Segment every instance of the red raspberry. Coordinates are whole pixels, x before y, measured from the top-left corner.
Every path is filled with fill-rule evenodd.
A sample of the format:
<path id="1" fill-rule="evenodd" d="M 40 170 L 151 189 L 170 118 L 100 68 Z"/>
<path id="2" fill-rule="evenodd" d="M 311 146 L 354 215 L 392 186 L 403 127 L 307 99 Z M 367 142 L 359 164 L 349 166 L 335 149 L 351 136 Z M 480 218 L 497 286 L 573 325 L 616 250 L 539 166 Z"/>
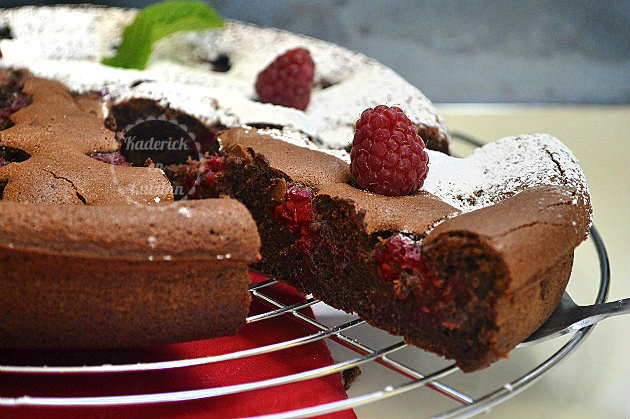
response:
<path id="1" fill-rule="evenodd" d="M 383 279 L 390 282 L 399 279 L 401 272 L 405 271 L 415 276 L 430 276 L 432 283 L 436 275 L 430 267 L 427 259 L 421 252 L 421 248 L 419 244 L 408 237 L 398 234 L 391 236 L 376 248 L 374 256 L 379 265 Z"/>
<path id="2" fill-rule="evenodd" d="M 271 216 L 281 223 L 288 230 L 299 237 L 292 246 L 294 250 L 307 254 L 314 248 L 315 233 L 311 230 L 310 225 L 315 215 L 315 211 L 312 202 L 313 195 L 311 191 L 305 188 L 294 186 L 287 188 L 284 203 L 272 207 Z"/>
<path id="3" fill-rule="evenodd" d="M 30 98 L 22 92 L 24 85 L 23 79 L 19 76 L 14 75 L 7 85 L 0 88 L 0 130 L 4 130 L 14 125 L 9 118 L 14 113 L 30 104 Z"/>
<path id="4" fill-rule="evenodd" d="M 200 199 L 204 198 L 217 197 L 219 194 L 218 188 L 222 181 L 222 176 L 224 172 L 224 157 L 220 156 L 211 156 L 208 155 L 198 162 L 197 170 L 190 173 L 184 180 L 184 184 L 188 199 Z"/>
<path id="5" fill-rule="evenodd" d="M 287 187 L 285 202 L 276 206 L 273 210 L 273 217 L 289 230 L 293 233 L 299 233 L 303 227 L 308 227 L 314 216 L 314 209 L 312 203 L 312 193 L 308 189 L 295 186 Z"/>
<path id="6" fill-rule="evenodd" d="M 315 65 L 310 55 L 309 51 L 304 48 L 297 48 L 288 51 L 280 56 L 258 75 L 255 87 L 258 97 L 262 102 L 291 107 L 302 110 L 305 110 L 310 100 L 310 96 L 313 85 L 314 71 Z"/>
<path id="7" fill-rule="evenodd" d="M 466 316 L 456 303 L 459 296 L 469 293 L 462 281 L 454 277 L 448 282 L 441 278 L 437 271 L 433 268 L 428 258 L 422 253 L 420 244 L 406 236 L 397 234 L 391 236 L 377 245 L 374 251 L 374 258 L 378 265 L 381 276 L 384 281 L 393 283 L 397 299 L 404 299 L 412 294 L 422 313 L 435 317 L 443 327 L 453 330 L 458 328 L 467 320 Z M 467 301 L 466 296 L 463 300 Z"/>
<path id="8" fill-rule="evenodd" d="M 126 158 L 119 152 L 96 152 L 90 155 L 93 159 L 106 163 L 114 165 L 123 166 L 132 166 L 132 164 L 126 161 Z"/>
<path id="9" fill-rule="evenodd" d="M 351 162 L 350 169 L 359 186 L 370 191 L 389 196 L 397 196 L 410 194 L 421 188 L 427 175 L 429 159 L 422 139 L 417 133 L 412 123 L 400 108 L 380 105 L 365 110 L 357 122 L 351 153 Z"/>

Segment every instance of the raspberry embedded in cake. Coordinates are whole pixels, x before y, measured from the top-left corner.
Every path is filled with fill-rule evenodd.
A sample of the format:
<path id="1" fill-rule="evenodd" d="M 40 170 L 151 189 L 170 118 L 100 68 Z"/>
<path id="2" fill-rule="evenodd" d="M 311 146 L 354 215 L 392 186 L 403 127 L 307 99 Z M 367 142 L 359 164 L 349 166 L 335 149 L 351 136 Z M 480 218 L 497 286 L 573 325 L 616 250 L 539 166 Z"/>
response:
<path id="1" fill-rule="evenodd" d="M 461 310 L 455 306 L 455 299 L 461 293 L 456 285 L 462 282 L 457 280 L 447 281 L 431 266 L 431 262 L 423 253 L 419 242 L 401 234 L 396 234 L 391 236 L 377 245 L 374 252 L 374 258 L 378 265 L 382 279 L 392 283 L 397 299 L 404 299 L 412 295 L 418 305 L 420 311 L 426 315 L 431 315 L 438 319 L 439 323 L 447 329 L 456 329 L 461 327 L 461 322 L 465 320 L 465 316 L 458 314 Z"/>
<path id="2" fill-rule="evenodd" d="M 310 227 L 310 225 L 315 216 L 315 212 L 312 201 L 313 199 L 313 194 L 309 189 L 294 185 L 287 188 L 285 196 L 284 202 L 273 207 L 272 212 L 272 216 L 285 228 L 299 237 L 293 245 L 293 248 L 303 253 L 307 253 L 313 249 L 314 233 Z"/>
<path id="3" fill-rule="evenodd" d="M 407 195 L 416 191 L 421 188 L 428 173 L 429 168 L 428 164 L 429 158 L 425 150 L 424 142 L 409 119 L 400 108 L 381 105 L 365 110 L 357 122 L 353 143 L 350 155 L 351 159 L 350 169 L 359 186 L 370 191 L 389 196 Z"/>
<path id="4" fill-rule="evenodd" d="M 89 156 L 96 160 L 105 163 L 120 166 L 132 166 L 121 153 L 116 151 L 117 152 L 99 152 L 93 153 Z"/>
<path id="5" fill-rule="evenodd" d="M 8 118 L 12 114 L 25 107 L 28 105 L 28 97 L 24 94 L 18 91 L 13 91 L 7 95 L 2 98 L 2 102 L 0 105 L 0 118 Z"/>
<path id="6" fill-rule="evenodd" d="M 189 172 L 184 178 L 185 195 L 187 199 L 197 199 L 219 197 L 219 187 L 222 182 L 222 177 L 224 170 L 224 158 L 221 156 L 214 156 L 206 155 L 205 158 L 198 162 L 189 162 L 189 164 L 196 168 Z"/>
<path id="7" fill-rule="evenodd" d="M 312 192 L 306 188 L 295 186 L 291 186 L 287 188 L 285 200 L 282 204 L 279 204 L 274 207 L 273 214 L 274 218 L 280 222 L 286 228 L 293 233 L 299 233 L 301 229 L 308 225 L 312 220 L 314 215 L 314 211 L 312 203 Z"/>
<path id="8" fill-rule="evenodd" d="M 405 271 L 415 276 L 420 276 L 424 274 L 435 276 L 431 269 L 428 268 L 428 263 L 421 253 L 421 248 L 419 243 L 406 236 L 400 234 L 396 234 L 391 236 L 382 243 L 381 246 L 376 248 L 374 254 L 375 260 L 379 263 L 379 267 L 383 280 L 392 282 L 400 278 L 401 273 Z"/>
<path id="9" fill-rule="evenodd" d="M 14 71 L 9 74 L 9 82 L 0 88 L 0 130 L 6 129 L 14 125 L 10 118 L 11 115 L 30 104 L 30 98 L 21 90 L 25 87 L 21 72 Z"/>
<path id="10" fill-rule="evenodd" d="M 258 75 L 255 85 L 259 100 L 263 102 L 304 110 L 308 106 L 313 85 L 315 65 L 308 50 L 304 48 L 296 48 L 286 52 L 278 57 Z"/>

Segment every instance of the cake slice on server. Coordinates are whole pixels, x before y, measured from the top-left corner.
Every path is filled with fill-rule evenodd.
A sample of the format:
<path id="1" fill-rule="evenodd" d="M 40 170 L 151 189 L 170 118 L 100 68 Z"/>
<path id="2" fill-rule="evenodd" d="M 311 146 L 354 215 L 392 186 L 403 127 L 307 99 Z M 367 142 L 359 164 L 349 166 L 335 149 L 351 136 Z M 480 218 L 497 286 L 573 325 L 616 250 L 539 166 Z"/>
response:
<path id="1" fill-rule="evenodd" d="M 591 222 L 591 209 L 586 181 L 573 155 L 558 139 L 542 134 L 506 138 L 480 148 L 468 158 L 460 159 L 429 151 L 429 171 L 421 189 L 406 196 L 387 196 L 359 188 L 350 172 L 349 157 L 337 152 L 316 150 L 305 136 L 292 132 L 269 129 L 237 128 L 222 132 L 218 137 L 226 157 L 222 188 L 230 195 L 242 201 L 250 210 L 260 229 L 262 244 L 261 269 L 342 310 L 357 313 L 370 324 L 404 337 L 408 342 L 451 359 L 465 372 L 480 369 L 503 357 L 543 323 L 557 305 L 571 273 L 574 248 L 586 238 Z"/>

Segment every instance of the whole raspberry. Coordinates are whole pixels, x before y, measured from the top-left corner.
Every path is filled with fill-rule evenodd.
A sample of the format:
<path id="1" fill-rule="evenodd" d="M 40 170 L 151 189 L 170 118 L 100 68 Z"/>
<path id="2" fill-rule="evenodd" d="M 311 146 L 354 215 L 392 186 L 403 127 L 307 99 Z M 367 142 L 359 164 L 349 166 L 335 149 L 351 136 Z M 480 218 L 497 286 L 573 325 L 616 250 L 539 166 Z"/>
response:
<path id="1" fill-rule="evenodd" d="M 351 172 L 360 187 L 383 195 L 392 196 L 407 195 L 421 188 L 427 175 L 429 159 L 422 139 L 417 133 L 412 123 L 400 108 L 380 105 L 365 110 L 357 122 L 351 153 Z"/>
<path id="2" fill-rule="evenodd" d="M 273 209 L 272 216 L 293 233 L 300 233 L 303 227 L 307 227 L 314 217 L 314 210 L 312 202 L 313 196 L 311 190 L 297 186 L 292 186 L 287 189 L 284 203 L 276 205 Z"/>
<path id="3" fill-rule="evenodd" d="M 314 71 L 315 65 L 308 50 L 304 48 L 297 48 L 288 51 L 278 57 L 265 69 L 259 74 L 255 86 L 256 92 L 260 101 L 273 104 L 296 108 L 296 109 L 305 110 L 310 100 L 310 96 L 313 85 Z"/>

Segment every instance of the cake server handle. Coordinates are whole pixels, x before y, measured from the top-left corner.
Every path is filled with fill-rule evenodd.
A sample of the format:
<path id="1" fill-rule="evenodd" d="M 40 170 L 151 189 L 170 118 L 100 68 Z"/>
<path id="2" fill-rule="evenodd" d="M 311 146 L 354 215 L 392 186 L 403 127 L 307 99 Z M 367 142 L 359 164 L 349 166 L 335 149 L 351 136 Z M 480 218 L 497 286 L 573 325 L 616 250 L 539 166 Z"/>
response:
<path id="1" fill-rule="evenodd" d="M 567 292 L 565 292 L 560 302 L 548 320 L 537 330 L 520 344 L 519 347 L 535 344 L 593 325 L 606 318 L 613 316 L 625 314 L 630 314 L 630 298 L 625 298 L 620 300 L 599 304 L 579 306 L 573 301 Z"/>

